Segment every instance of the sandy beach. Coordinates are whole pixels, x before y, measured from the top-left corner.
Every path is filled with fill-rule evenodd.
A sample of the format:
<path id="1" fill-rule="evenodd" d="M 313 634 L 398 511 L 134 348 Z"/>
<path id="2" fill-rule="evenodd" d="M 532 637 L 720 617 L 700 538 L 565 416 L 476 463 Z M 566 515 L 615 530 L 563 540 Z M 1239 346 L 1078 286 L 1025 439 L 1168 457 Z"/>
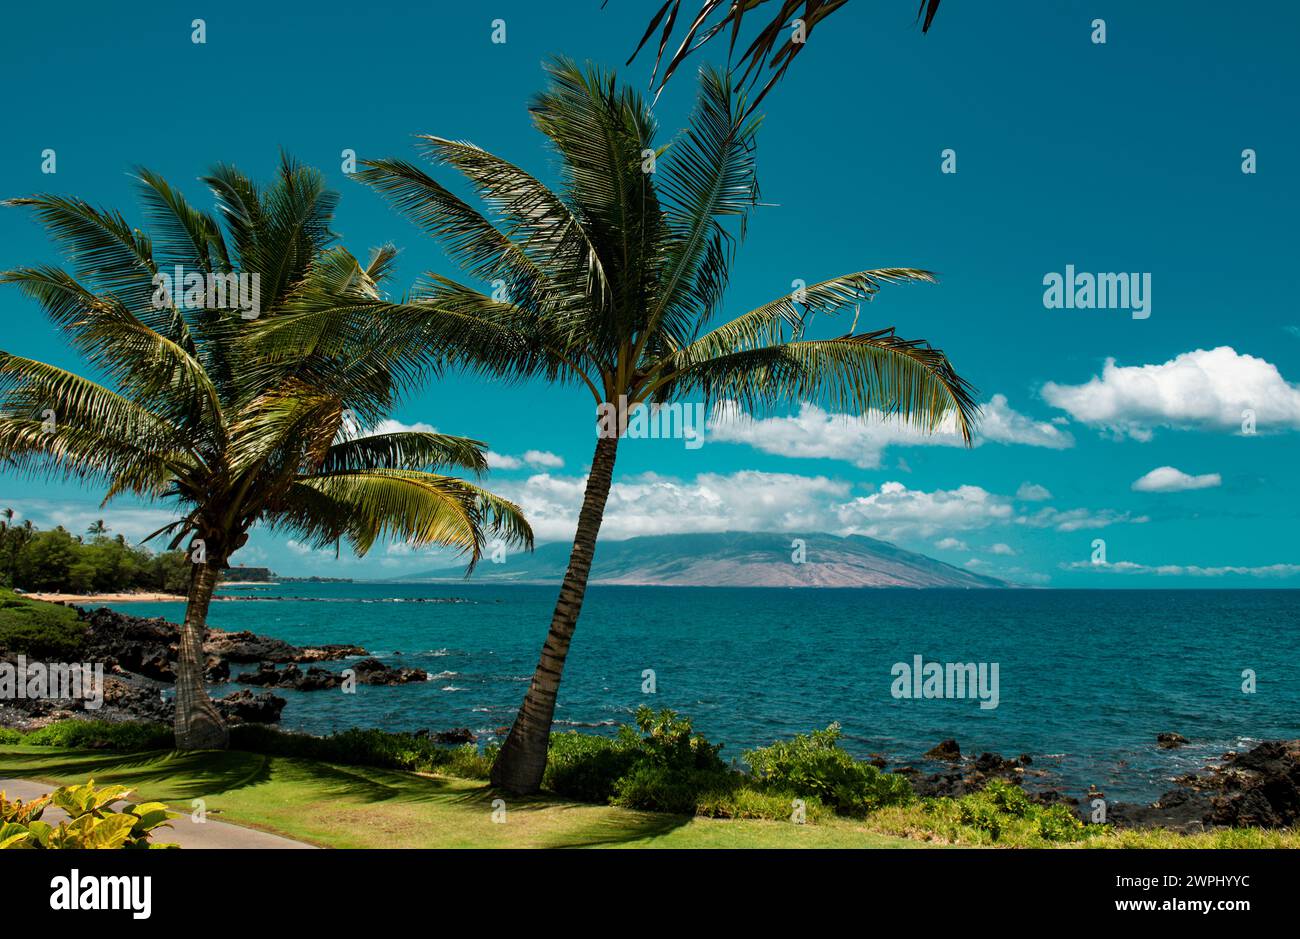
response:
<path id="1" fill-rule="evenodd" d="M 108 593 L 85 595 L 65 593 L 29 593 L 25 595 L 32 599 L 57 603 L 80 604 L 133 602 L 161 602 L 186 601 L 185 595 L 158 592 L 126 592 L 122 593 Z"/>

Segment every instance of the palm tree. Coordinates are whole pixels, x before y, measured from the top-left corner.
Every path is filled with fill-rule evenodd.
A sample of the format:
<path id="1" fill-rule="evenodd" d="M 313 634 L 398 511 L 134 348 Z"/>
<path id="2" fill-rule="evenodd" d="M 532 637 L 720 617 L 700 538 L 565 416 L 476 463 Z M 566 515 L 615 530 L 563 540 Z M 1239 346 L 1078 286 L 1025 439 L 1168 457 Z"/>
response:
<path id="1" fill-rule="evenodd" d="M 650 21 L 628 64 L 632 62 L 662 25 L 656 54 L 655 73 L 660 91 L 688 56 L 720 35 L 729 36 L 729 56 L 735 52 L 745 14 L 762 7 L 764 18 L 758 32 L 737 61 L 737 68 L 743 68 L 741 83 L 756 84 L 765 66 L 774 71 L 752 102 L 751 109 L 756 107 L 790 67 L 794 60 L 806 47 L 815 27 L 847 4 L 847 0 L 697 0 L 700 9 L 690 18 L 682 39 L 665 66 L 664 59 L 680 17 L 682 0 L 664 0 Z M 916 16 L 923 33 L 929 31 L 942 0 L 920 0 Z M 797 35 L 793 27 L 796 19 L 803 24 L 802 33 Z"/>
<path id="2" fill-rule="evenodd" d="M 22 469 L 106 485 L 105 503 L 123 493 L 174 503 L 179 519 L 150 536 L 170 532 L 172 549 L 187 540 L 192 567 L 177 666 L 175 734 L 178 749 L 224 748 L 228 734 L 202 683 L 202 646 L 208 607 L 221 571 L 258 522 L 292 534 L 319 548 L 346 540 L 361 554 L 383 536 L 460 548 L 474 564 L 491 534 L 529 545 L 532 533 L 514 505 L 467 481 L 430 471 L 437 466 L 478 472 L 486 467 L 483 443 L 436 433 L 359 433 L 359 426 L 373 426 L 393 403 L 393 377 L 354 340 L 336 356 L 310 355 L 300 360 L 269 362 L 261 354 L 260 330 L 243 315 L 215 302 L 214 280 L 227 275 L 257 277 L 261 319 L 272 323 L 304 295 L 346 303 L 380 296 L 379 287 L 396 252 L 378 249 L 365 266 L 334 242 L 330 226 L 337 195 L 325 189 L 321 175 L 284 158 L 274 183 L 262 190 L 236 169 L 219 165 L 205 181 L 214 193 L 225 231 L 213 215 L 193 208 L 166 181 L 145 169 L 139 172 L 143 200 L 157 234 L 153 240 L 119 215 L 74 199 L 44 194 L 11 202 L 29 207 L 65 249 L 76 274 L 53 267 L 19 268 L 0 276 L 37 301 L 94 368 L 118 388 L 27 358 L 0 351 L 0 453 Z M 198 302 L 158 278 L 178 266 L 212 279 Z"/>
<path id="3" fill-rule="evenodd" d="M 88 527 L 86 533 L 97 537 L 105 535 L 110 530 L 105 524 L 103 519 L 98 519 Z"/>
<path id="4" fill-rule="evenodd" d="M 806 336 L 811 315 L 839 311 L 873 297 L 883 284 L 934 280 L 926 271 L 903 268 L 859 271 L 814 284 L 708 329 L 721 306 L 735 243 L 726 221 L 744 223 L 758 196 L 754 162 L 755 120 L 722 72 L 704 69 L 698 103 L 686 131 L 667 148 L 655 145 L 655 120 L 643 99 L 602 70 L 561 59 L 548 65 L 552 85 L 531 106 L 532 117 L 560 156 L 562 185 L 557 193 L 517 166 L 469 143 L 426 135 L 419 145 L 434 162 L 459 170 L 482 199 L 488 212 L 479 212 L 410 162 L 397 159 L 368 161 L 357 175 L 438 240 L 467 274 L 493 285 L 489 292 L 434 274 L 404 303 L 319 304 L 280 324 L 280 356 L 322 351 L 377 318 L 389 328 L 369 345 L 383 361 L 459 361 L 495 375 L 538 376 L 587 388 L 601 414 L 676 401 L 731 402 L 755 410 L 811 399 L 861 414 L 877 412 L 930 430 L 952 415 L 968 442 L 976 410 L 970 390 L 941 352 L 883 329 L 817 340 Z M 597 437 L 569 562 L 534 676 L 492 773 L 492 783 L 513 792 L 535 792 L 543 775 L 557 691 L 583 600 L 620 441 L 620 430 Z"/>

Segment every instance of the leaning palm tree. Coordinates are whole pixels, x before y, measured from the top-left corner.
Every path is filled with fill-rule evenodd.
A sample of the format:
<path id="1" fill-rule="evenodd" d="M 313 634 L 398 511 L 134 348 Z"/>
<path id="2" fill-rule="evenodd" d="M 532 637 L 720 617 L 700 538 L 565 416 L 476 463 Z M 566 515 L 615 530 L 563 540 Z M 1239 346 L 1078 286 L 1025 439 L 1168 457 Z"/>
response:
<path id="1" fill-rule="evenodd" d="M 202 682 L 206 613 L 221 571 L 259 522 L 324 548 L 345 539 L 361 554 L 383 537 L 458 547 L 475 563 L 490 535 L 528 545 L 532 533 L 514 505 L 471 483 L 432 471 L 439 466 L 479 472 L 485 468 L 484 445 L 476 440 L 425 432 L 362 434 L 393 404 L 393 377 L 355 340 L 334 357 L 314 356 L 270 365 L 263 360 L 255 318 L 272 322 L 305 294 L 345 303 L 374 298 L 395 252 L 380 248 L 364 266 L 334 242 L 329 227 L 337 196 L 325 189 L 320 174 L 284 159 L 274 184 L 261 190 L 236 169 L 220 165 L 205 180 L 214 193 L 224 227 L 151 172 L 140 171 L 143 197 L 157 235 L 152 240 L 115 213 L 51 194 L 11 201 L 29 207 L 64 248 L 76 273 L 53 267 L 20 268 L 0 275 L 38 302 L 107 384 L 28 358 L 0 351 L 0 453 L 22 469 L 106 485 L 105 503 L 124 493 L 173 504 L 180 518 L 154 534 L 170 533 L 173 549 L 184 542 L 193 563 L 180 638 L 176 684 L 175 739 L 179 749 L 224 748 L 228 733 Z M 217 283 L 242 292 L 239 311 L 219 295 Z M 251 294 L 260 298 L 256 310 L 242 304 Z M 182 274 L 183 285 L 166 283 L 172 273 Z"/>
<path id="2" fill-rule="evenodd" d="M 536 376 L 588 389 L 609 432 L 598 432 L 569 562 L 536 671 L 491 775 L 494 783 L 512 792 L 534 792 L 542 780 L 558 688 L 584 595 L 626 419 L 633 409 L 675 401 L 728 402 L 756 411 L 810 399 L 850 412 L 883 414 L 931 430 L 951 416 L 968 441 L 976 411 L 970 389 L 939 350 L 895 336 L 892 328 L 814 339 L 809 328 L 812 314 L 837 312 L 872 298 L 883 284 L 933 280 L 926 271 L 903 268 L 859 271 L 813 284 L 709 329 L 722 304 L 735 242 L 727 221 L 744 223 L 758 196 L 754 162 L 755 121 L 723 72 L 704 69 L 698 105 L 684 133 L 666 148 L 655 144 L 655 120 L 643 99 L 602 70 L 561 59 L 548 66 L 552 84 L 531 106 L 534 121 L 560 157 L 561 185 L 556 192 L 519 167 L 472 144 L 430 136 L 419 143 L 432 161 L 458 170 L 484 200 L 486 212 L 475 209 L 412 163 L 397 159 L 369 161 L 357 175 L 438 240 L 468 274 L 493 286 L 489 291 L 434 274 L 404 303 L 308 304 L 277 325 L 281 356 L 330 351 L 373 319 L 387 325 L 369 346 L 382 361 L 456 360 L 495 375 Z"/>

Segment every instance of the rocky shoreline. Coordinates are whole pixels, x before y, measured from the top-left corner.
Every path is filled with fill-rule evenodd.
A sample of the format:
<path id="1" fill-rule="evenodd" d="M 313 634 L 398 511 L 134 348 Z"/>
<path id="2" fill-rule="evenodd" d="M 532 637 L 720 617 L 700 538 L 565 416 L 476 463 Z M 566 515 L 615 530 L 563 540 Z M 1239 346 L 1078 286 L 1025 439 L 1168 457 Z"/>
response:
<path id="1" fill-rule="evenodd" d="M 923 755 L 922 762 L 943 765 L 937 772 L 924 773 L 909 765 L 894 765 L 891 771 L 907 776 L 920 796 L 957 798 L 980 790 L 996 778 L 1023 786 L 1031 800 L 1043 805 L 1066 804 L 1085 822 L 1092 821 L 1100 803 L 1104 803 L 1105 821 L 1119 828 L 1159 828 L 1188 834 L 1223 827 L 1293 828 L 1300 824 L 1300 739 L 1263 741 L 1246 752 L 1229 751 L 1199 771 L 1175 778 L 1175 786 L 1150 804 L 1111 802 L 1095 787 L 1077 797 L 1051 783 L 1047 771 L 1032 769 L 1034 759 L 1027 753 L 1011 759 L 985 752 L 976 757 L 964 756 L 956 740 L 945 740 Z M 1162 733 L 1152 743 L 1158 749 L 1172 749 L 1188 742 L 1180 734 Z M 890 766 L 882 757 L 873 761 L 882 769 Z"/>
<path id="2" fill-rule="evenodd" d="M 171 723 L 174 705 L 164 692 L 174 683 L 180 627 L 162 618 L 142 618 L 103 608 L 75 608 L 87 631 L 74 660 L 102 665 L 104 670 L 103 706 L 88 711 L 82 699 L 19 699 L 0 703 L 0 726 L 29 731 L 66 718 L 90 718 L 116 722 L 139 720 Z M 247 631 L 228 632 L 210 627 L 204 640 L 205 681 L 224 684 L 232 682 L 232 665 L 255 667 L 234 677 L 233 684 L 313 690 L 340 687 L 344 676 L 320 667 L 319 663 L 359 657 L 350 667 L 358 684 L 391 685 L 428 680 L 428 674 L 418 669 L 388 667 L 372 657 L 360 646 L 336 644 L 302 647 Z M 268 691 L 255 692 L 245 688 L 213 699 L 228 723 L 277 723 L 287 700 Z M 16 656 L 0 649 L 0 661 L 16 661 Z"/>

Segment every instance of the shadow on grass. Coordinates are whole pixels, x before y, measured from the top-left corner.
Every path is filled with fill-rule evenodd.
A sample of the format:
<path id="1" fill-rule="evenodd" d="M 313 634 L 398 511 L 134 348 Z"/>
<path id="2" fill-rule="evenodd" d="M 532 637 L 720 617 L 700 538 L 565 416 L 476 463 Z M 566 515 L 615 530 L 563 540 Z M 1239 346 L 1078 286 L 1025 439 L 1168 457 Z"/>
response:
<path id="1" fill-rule="evenodd" d="M 225 792 L 269 781 L 270 775 L 267 758 L 259 755 L 232 751 L 206 751 L 186 752 L 162 750 L 135 752 L 51 749 L 48 754 L 28 752 L 17 756 L 22 762 L 15 764 L 0 756 L 0 772 L 14 776 L 34 775 L 39 777 L 81 781 L 92 778 L 99 784 L 111 783 L 131 786 L 138 791 L 147 787 L 149 796 L 166 801 L 179 801 Z"/>
<path id="2" fill-rule="evenodd" d="M 575 830 L 560 834 L 556 840 L 546 840 L 546 848 L 575 848 L 619 845 L 662 836 L 691 822 L 690 816 L 599 806 L 610 811 L 595 821 L 585 817 Z M 484 807 L 485 812 L 497 798 L 505 800 L 510 812 L 521 813 L 544 811 L 560 814 L 581 811 L 588 815 L 594 804 L 575 802 L 544 794 L 529 796 L 510 795 L 483 783 L 480 787 L 461 791 L 447 800 L 453 804 Z"/>

